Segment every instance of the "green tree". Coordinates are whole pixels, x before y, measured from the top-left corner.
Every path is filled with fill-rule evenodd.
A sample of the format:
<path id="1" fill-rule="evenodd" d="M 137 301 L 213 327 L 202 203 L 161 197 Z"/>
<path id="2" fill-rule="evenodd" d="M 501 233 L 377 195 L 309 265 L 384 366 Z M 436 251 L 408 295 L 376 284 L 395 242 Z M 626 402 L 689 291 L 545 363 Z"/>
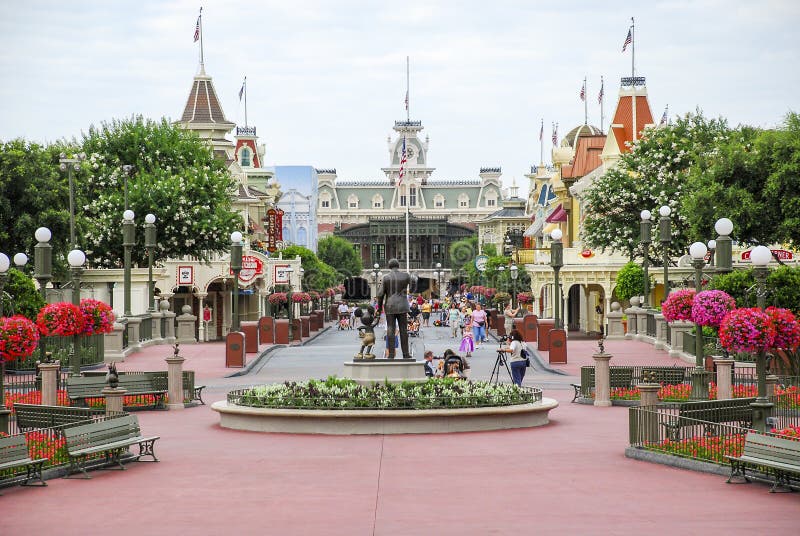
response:
<path id="1" fill-rule="evenodd" d="M 317 251 L 317 255 L 320 260 L 335 269 L 346 277 L 360 276 L 363 270 L 362 261 L 359 253 L 355 248 L 353 243 L 341 237 L 331 235 L 318 240 Z"/>
<path id="2" fill-rule="evenodd" d="M 320 260 L 314 252 L 309 249 L 302 246 L 294 245 L 286 247 L 282 252 L 283 259 L 295 259 L 298 255 L 301 259 L 301 264 L 303 268 L 303 288 L 306 290 L 323 290 L 334 286 L 342 282 L 344 276 L 340 274 L 332 267 Z"/>
<path id="3" fill-rule="evenodd" d="M 23 273 L 13 268 L 8 271 L 8 279 L 0 296 L 3 301 L 3 310 L 5 315 L 20 314 L 35 322 L 39 311 L 45 304 L 44 300 L 35 285 L 32 279 Z"/>
<path id="4" fill-rule="evenodd" d="M 155 121 L 138 117 L 105 123 L 99 128 L 91 127 L 83 139 L 82 150 L 86 157 L 80 182 L 83 205 L 86 253 L 91 262 L 100 267 L 120 266 L 122 262 L 121 224 L 124 207 L 124 165 L 130 165 L 128 184 L 129 207 L 136 213 L 137 230 L 133 258 L 138 263 L 145 261 L 144 236 L 141 225 L 146 214 L 153 213 L 157 219 L 158 245 L 155 252 L 157 258 L 178 258 L 191 255 L 206 260 L 213 254 L 229 250 L 229 233 L 243 227 L 242 218 L 231 209 L 231 196 L 234 191 L 234 181 L 222 161 L 215 159 L 209 147 L 194 134 L 165 120 Z"/>
<path id="5" fill-rule="evenodd" d="M 755 306 L 755 294 L 751 292 L 753 291 L 755 282 L 752 268 L 745 270 L 735 270 L 726 274 L 722 274 L 714 276 L 709 283 L 709 288 L 724 291 L 734 298 L 738 307 Z"/>
<path id="6" fill-rule="evenodd" d="M 614 292 L 619 299 L 623 300 L 627 300 L 634 296 L 642 295 L 644 291 L 644 272 L 642 266 L 635 262 L 630 261 L 619 270 L 616 280 L 616 286 Z"/>

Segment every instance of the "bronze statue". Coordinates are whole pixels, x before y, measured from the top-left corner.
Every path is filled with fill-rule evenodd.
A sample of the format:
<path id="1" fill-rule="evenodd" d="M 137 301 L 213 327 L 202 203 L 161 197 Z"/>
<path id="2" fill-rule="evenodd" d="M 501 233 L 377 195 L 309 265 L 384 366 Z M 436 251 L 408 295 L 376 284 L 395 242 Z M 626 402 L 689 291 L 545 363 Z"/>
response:
<path id="1" fill-rule="evenodd" d="M 378 293 L 378 309 L 385 311 L 387 324 L 387 339 L 388 359 L 395 359 L 395 335 L 398 325 L 400 334 L 399 336 L 403 359 L 411 359 L 408 343 L 408 322 L 407 315 L 410 309 L 407 298 L 408 286 L 413 285 L 414 280 L 410 274 L 399 271 L 399 261 L 393 258 L 388 262 L 389 273 L 383 277 L 382 285 Z"/>
<path id="2" fill-rule="evenodd" d="M 117 388 L 119 381 L 117 370 L 115 364 L 115 362 L 111 362 L 108 366 L 108 372 L 105 379 L 107 384 L 112 388 Z"/>
<path id="3" fill-rule="evenodd" d="M 362 312 L 359 308 L 355 312 L 355 316 L 359 317 L 363 326 L 358 331 L 363 331 L 362 344 L 360 350 L 354 357 L 356 359 L 374 359 L 375 357 L 372 351 L 375 341 L 374 327 L 380 322 L 380 317 L 375 318 L 375 309 L 371 306 L 367 306 L 366 312 Z"/>

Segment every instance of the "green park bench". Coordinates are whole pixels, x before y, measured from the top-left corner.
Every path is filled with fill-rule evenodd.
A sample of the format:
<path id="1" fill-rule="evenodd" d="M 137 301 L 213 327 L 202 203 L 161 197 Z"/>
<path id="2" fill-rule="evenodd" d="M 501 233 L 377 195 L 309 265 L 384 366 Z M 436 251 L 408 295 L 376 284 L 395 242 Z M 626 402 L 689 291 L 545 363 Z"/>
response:
<path id="1" fill-rule="evenodd" d="M 642 378 L 648 378 L 648 381 L 664 385 L 679 385 L 686 382 L 686 367 L 670 366 L 668 367 L 643 367 L 641 374 Z M 644 380 L 640 380 L 641 384 Z"/>
<path id="2" fill-rule="evenodd" d="M 104 464 L 117 464 L 121 469 L 125 469 L 122 463 L 122 454 L 134 445 L 139 445 L 139 455 L 134 457 L 138 460 L 143 456 L 151 456 L 155 462 L 159 461 L 154 454 L 154 443 L 160 436 L 142 437 L 137 417 L 129 414 L 123 414 L 87 424 L 70 427 L 63 429 L 69 461 L 69 468 L 65 478 L 69 478 L 74 473 L 78 471 L 84 472 L 85 478 L 90 478 L 86 470 L 86 464 L 90 456 L 98 454 L 105 454 Z"/>
<path id="3" fill-rule="evenodd" d="M 800 441 L 751 432 L 747 432 L 742 454 L 738 456 L 726 456 L 731 465 L 731 474 L 726 482 L 731 484 L 734 477 L 743 478 L 737 483 L 750 482 L 746 474 L 746 467 L 755 467 L 760 472 L 767 474 L 772 473 L 776 479 L 769 492 L 776 492 L 778 487 L 784 487 L 791 491 L 791 479 L 800 477 Z"/>
<path id="4" fill-rule="evenodd" d="M 14 410 L 17 426 L 20 431 L 24 432 L 39 428 L 48 428 L 59 427 L 91 420 L 93 416 L 102 415 L 104 410 L 91 408 L 14 403 Z"/>
<path id="5" fill-rule="evenodd" d="M 202 398 L 202 392 L 206 385 L 195 385 L 195 371 L 191 370 L 183 370 L 182 375 L 184 395 L 185 400 L 191 402 L 196 401 L 205 406 L 205 404 Z M 153 386 L 159 389 L 168 390 L 168 375 L 167 371 L 121 371 L 117 373 L 120 378 L 124 375 L 146 375 L 153 379 Z M 82 374 L 87 377 L 105 377 L 106 372 L 102 370 L 96 371 L 84 371 Z"/>
<path id="6" fill-rule="evenodd" d="M 752 425 L 753 413 L 751 404 L 756 398 L 738 398 L 729 399 L 702 401 L 678 402 L 678 415 L 672 415 L 668 422 L 661 422 L 667 431 L 667 435 L 670 440 L 677 441 L 680 437 L 682 428 L 698 425 L 702 425 L 706 435 L 714 435 L 717 424 L 730 423 L 747 429 Z"/>
<path id="7" fill-rule="evenodd" d="M 591 394 L 592 390 L 595 386 L 595 368 L 592 366 L 581 367 L 581 384 L 570 384 L 574 390 L 574 396 L 571 402 L 574 402 L 580 396 L 588 398 Z M 632 386 L 633 376 L 633 367 L 610 367 L 610 388 L 628 388 Z"/>
<path id="8" fill-rule="evenodd" d="M 29 485 L 30 479 L 37 479 L 43 487 L 47 485 L 42 478 L 42 466 L 48 460 L 44 459 L 31 459 L 28 446 L 24 434 L 20 434 L 0 438 L 0 483 L 7 483 L 21 481 L 21 485 Z M 26 469 L 24 477 L 14 470 L 25 467 Z"/>
<path id="9" fill-rule="evenodd" d="M 107 386 L 104 376 L 76 376 L 67 378 L 67 391 L 70 401 L 85 406 L 87 399 L 98 398 L 105 398 L 101 391 Z M 146 375 L 136 374 L 125 374 L 119 376 L 119 382 L 118 387 L 126 389 L 125 396 L 150 395 L 154 397 L 154 408 L 163 403 L 167 393 L 167 389 L 154 385 L 153 378 Z"/>

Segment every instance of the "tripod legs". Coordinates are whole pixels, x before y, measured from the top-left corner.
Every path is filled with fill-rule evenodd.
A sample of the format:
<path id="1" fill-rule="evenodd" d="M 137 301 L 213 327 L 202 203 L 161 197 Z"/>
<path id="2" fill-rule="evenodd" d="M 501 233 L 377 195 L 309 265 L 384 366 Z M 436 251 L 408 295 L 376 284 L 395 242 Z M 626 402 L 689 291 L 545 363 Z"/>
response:
<path id="1" fill-rule="evenodd" d="M 498 351 L 497 355 L 490 378 L 490 383 L 496 384 L 500 382 L 499 378 L 500 374 L 501 366 L 505 368 L 508 374 L 509 379 L 513 382 L 513 377 L 507 360 L 503 352 Z"/>

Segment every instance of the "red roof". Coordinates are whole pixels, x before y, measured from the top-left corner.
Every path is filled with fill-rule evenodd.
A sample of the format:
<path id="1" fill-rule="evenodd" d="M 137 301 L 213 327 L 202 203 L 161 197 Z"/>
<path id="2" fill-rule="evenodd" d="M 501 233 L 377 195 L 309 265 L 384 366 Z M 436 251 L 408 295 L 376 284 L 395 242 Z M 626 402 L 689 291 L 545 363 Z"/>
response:
<path id="1" fill-rule="evenodd" d="M 584 176 L 601 165 L 601 161 L 600 156 L 605 143 L 606 135 L 594 135 L 592 136 L 582 136 L 578 138 L 578 143 L 573 161 L 570 166 L 562 166 L 562 178 L 579 178 Z"/>
<path id="2" fill-rule="evenodd" d="M 633 131 L 632 96 L 629 95 L 620 97 L 613 121 L 611 125 L 622 125 L 622 127 L 613 127 L 611 128 L 621 153 L 629 152 L 630 148 L 625 143 L 633 141 Z M 654 123 L 648 100 L 646 95 L 636 96 L 636 132 L 640 134 L 645 125 Z"/>
<path id="3" fill-rule="evenodd" d="M 217 123 L 231 128 L 235 125 L 228 121 L 225 117 L 215 91 L 211 77 L 201 74 L 195 77 L 193 83 L 186 105 L 181 118 L 181 122 L 189 124 L 196 123 Z"/>
<path id="4" fill-rule="evenodd" d="M 565 222 L 567 221 L 567 212 L 563 209 L 563 205 L 559 204 L 554 210 L 546 219 L 546 223 Z"/>

